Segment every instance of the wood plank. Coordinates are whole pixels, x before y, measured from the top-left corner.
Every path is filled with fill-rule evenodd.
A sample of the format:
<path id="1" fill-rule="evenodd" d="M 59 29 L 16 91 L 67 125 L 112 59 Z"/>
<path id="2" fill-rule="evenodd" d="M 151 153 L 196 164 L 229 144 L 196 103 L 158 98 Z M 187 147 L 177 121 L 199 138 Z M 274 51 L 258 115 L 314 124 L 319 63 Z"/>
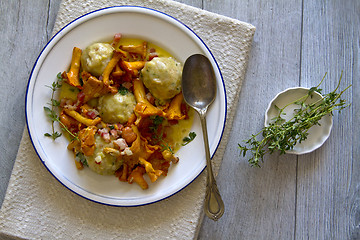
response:
<path id="1" fill-rule="evenodd" d="M 0 95 L 2 100 L 0 102 L 0 112 L 5 114 L 0 114 L 0 130 L 2 138 L 7 140 L 0 142 L 0 176 L 1 180 L 0 189 L 0 205 L 2 204 L 16 155 L 18 146 L 21 138 L 25 123 L 25 116 L 24 112 L 25 102 L 25 91 L 28 79 L 35 60 L 48 39 L 53 23 L 49 25 L 49 22 L 53 22 L 56 10 L 56 1 L 49 1 L 45 0 L 37 1 L 27 1 L 15 0 L 13 1 L 0 1 L 0 21 L 1 25 L 0 30 L 0 34 L 3 38 L 0 47 L 0 71 L 2 74 L 0 84 Z"/>
<path id="2" fill-rule="evenodd" d="M 195 7 L 199 8 L 203 8 L 203 4 L 202 2 L 204 1 L 200 0 L 174 0 L 174 1 L 182 3 Z"/>
<path id="3" fill-rule="evenodd" d="M 264 112 L 270 100 L 279 92 L 288 87 L 298 86 L 300 70 L 301 0 L 295 0 L 290 2 L 261 0 L 257 1 L 246 1 L 215 0 L 204 2 L 204 9 L 244 21 L 252 24 L 257 27 L 245 81 L 242 87 L 232 132 L 218 177 L 218 184 L 226 206 L 226 213 L 217 223 L 205 218 L 198 239 L 290 239 L 294 237 L 295 215 L 296 175 L 296 156 L 290 155 L 282 156 L 274 155 L 267 157 L 261 169 L 250 168 L 246 159 L 239 156 L 238 143 L 259 131 L 264 123 Z"/>
<path id="4" fill-rule="evenodd" d="M 353 83 L 353 88 L 344 94 L 344 98 L 353 103 L 349 109 L 334 113 L 332 134 L 323 147 L 312 154 L 299 157 L 298 168 L 298 182 L 296 220 L 296 239 L 360 239 L 360 168 L 359 159 L 360 153 L 359 144 L 360 136 L 359 127 L 360 123 L 359 112 L 359 88 L 360 80 L 359 55 L 360 51 L 359 44 L 359 25 L 360 1 L 342 1 L 338 0 L 324 1 L 316 1 L 304 0 L 302 57 L 301 74 L 301 84 L 308 87 L 316 85 L 327 71 L 328 75 L 322 86 L 324 93 L 332 91 L 336 86 L 342 70 L 344 70 L 341 89 Z"/>

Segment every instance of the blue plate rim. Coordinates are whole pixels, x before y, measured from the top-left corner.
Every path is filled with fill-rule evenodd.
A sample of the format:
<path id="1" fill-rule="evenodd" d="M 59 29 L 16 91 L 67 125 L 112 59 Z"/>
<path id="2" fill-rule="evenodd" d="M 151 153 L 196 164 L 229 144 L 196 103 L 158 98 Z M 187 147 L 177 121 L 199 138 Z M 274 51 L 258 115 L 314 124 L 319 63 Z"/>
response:
<path id="1" fill-rule="evenodd" d="M 219 142 L 218 142 L 214 152 L 211 157 L 212 158 L 217 151 L 224 133 L 226 123 L 227 119 L 227 98 L 225 85 L 223 77 L 218 64 L 213 54 L 205 43 L 192 29 L 182 22 L 176 18 L 170 15 L 158 10 L 146 7 L 133 5 L 123 5 L 121 6 L 112 6 L 99 9 L 90 12 L 78 17 L 70 22 L 60 29 L 57 33 L 53 35 L 43 48 L 37 58 L 34 64 L 28 79 L 28 83 L 26 88 L 25 101 L 25 111 L 26 125 L 29 136 L 34 149 L 37 155 L 47 170 L 52 176 L 66 188 L 77 195 L 87 200 L 100 204 L 108 206 L 119 207 L 133 207 L 144 206 L 162 201 L 178 193 L 191 184 L 204 170 L 206 166 L 200 171 L 198 175 L 193 178 L 188 184 L 169 195 L 157 200 L 141 204 L 133 205 L 128 205 L 114 204 L 106 203 L 92 199 L 81 194 L 75 191 L 67 186 L 59 179 L 50 170 L 47 166 L 44 161 L 40 156 L 35 146 L 33 137 L 32 137 L 29 125 L 27 103 L 29 95 L 29 90 L 33 74 L 36 67 L 40 58 L 49 45 L 54 39 L 71 25 L 87 16 L 92 14 L 110 9 L 121 8 L 138 9 L 144 9 L 155 12 L 170 18 L 176 21 L 185 27 L 190 31 L 201 41 L 204 46 L 208 51 L 212 57 L 215 63 L 220 75 L 223 86 L 225 99 L 225 111 L 223 127 L 221 133 Z"/>

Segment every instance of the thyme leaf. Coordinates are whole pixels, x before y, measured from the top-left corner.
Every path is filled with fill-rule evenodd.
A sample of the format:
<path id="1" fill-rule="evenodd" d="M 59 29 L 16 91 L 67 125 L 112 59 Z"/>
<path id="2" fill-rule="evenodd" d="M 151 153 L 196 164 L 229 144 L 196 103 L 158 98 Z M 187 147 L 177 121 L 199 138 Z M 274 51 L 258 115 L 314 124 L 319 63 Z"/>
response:
<path id="1" fill-rule="evenodd" d="M 155 140 L 159 143 L 162 148 L 162 151 L 167 150 L 174 154 L 174 152 L 172 148 L 163 138 L 163 128 L 159 129 L 160 125 L 162 125 L 165 118 L 157 115 L 153 115 L 155 116 L 150 116 L 151 121 L 152 119 L 153 126 L 148 127 L 154 132 L 153 139 Z M 160 134 L 159 132 L 160 130 Z"/>
<path id="2" fill-rule="evenodd" d="M 184 146 L 188 144 L 195 139 L 196 135 L 196 134 L 195 132 L 191 132 L 190 131 L 189 136 L 184 137 L 183 140 L 184 143 L 181 145 Z"/>
<path id="3" fill-rule="evenodd" d="M 60 102 L 58 101 L 54 98 L 55 94 L 56 91 L 61 87 L 64 80 L 61 74 L 61 72 L 60 71 L 57 75 L 57 80 L 52 83 L 51 86 L 45 86 L 52 90 L 51 98 L 49 103 L 47 104 L 51 107 L 48 107 L 44 106 L 44 109 L 45 113 L 51 121 L 51 126 L 52 130 L 51 133 L 45 133 L 44 136 L 49 137 L 50 137 L 54 140 L 63 135 L 55 130 L 54 122 L 58 122 L 60 125 L 62 130 L 63 130 L 69 133 L 74 139 L 78 139 L 76 135 L 69 130 L 60 120 L 58 115 L 57 114 L 55 109 L 60 106 Z"/>
<path id="4" fill-rule="evenodd" d="M 319 88 L 326 75 L 322 79 L 318 86 L 309 89 L 308 93 L 295 101 L 288 104 L 281 109 L 277 107 L 279 112 L 278 114 L 269 125 L 256 134 L 252 134 L 250 138 L 244 141 L 245 145 L 238 144 L 238 148 L 240 149 L 240 153 L 244 158 L 248 153 L 252 154 L 248 160 L 249 164 L 254 167 L 260 167 L 260 162 L 263 162 L 264 155 L 268 153 L 271 154 L 276 151 L 280 151 L 280 154 L 285 154 L 287 150 L 292 150 L 297 143 L 301 143 L 307 139 L 309 132 L 308 132 L 311 127 L 316 125 L 320 125 L 319 121 L 325 116 L 338 110 L 339 112 L 349 106 L 344 99 L 341 99 L 342 94 L 352 86 L 350 85 L 340 92 L 337 92 L 339 88 L 342 77 L 342 72 L 337 87 L 331 92 L 323 96 L 323 98 L 313 103 L 306 103 L 307 98 L 312 97 L 312 93 L 315 92 L 321 93 L 322 89 Z M 300 107 L 294 111 L 294 115 L 290 120 L 286 121 L 281 117 L 284 113 L 285 108 L 293 104 L 296 104 Z"/>

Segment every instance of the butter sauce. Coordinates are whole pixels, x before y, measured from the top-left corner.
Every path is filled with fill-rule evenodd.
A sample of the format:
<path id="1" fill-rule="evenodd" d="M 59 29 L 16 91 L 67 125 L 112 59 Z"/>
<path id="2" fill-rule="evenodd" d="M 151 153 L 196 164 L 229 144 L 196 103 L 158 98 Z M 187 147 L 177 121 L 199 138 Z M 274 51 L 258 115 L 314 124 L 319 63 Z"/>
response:
<path id="1" fill-rule="evenodd" d="M 182 146 L 183 142 L 183 138 L 188 135 L 192 126 L 194 118 L 194 112 L 190 107 L 188 113 L 189 119 L 179 120 L 177 124 L 171 124 L 166 121 L 163 123 L 166 130 L 166 136 L 165 141 L 168 142 L 174 152 L 178 151 Z M 63 83 L 60 92 L 59 99 L 69 99 L 73 101 L 77 101 L 77 96 L 79 92 L 79 89 L 70 85 L 66 83 Z M 148 49 L 154 49 L 158 57 L 168 57 L 174 58 L 170 53 L 158 46 L 152 43 L 148 42 Z M 121 38 L 118 45 L 131 46 L 131 45 L 136 46 L 141 44 L 145 41 L 141 39 L 129 38 Z M 92 99 L 87 103 L 93 107 L 98 107 L 98 97 L 97 99 Z M 147 55 L 150 53 L 148 51 Z M 148 56 L 145 58 L 148 59 Z"/>

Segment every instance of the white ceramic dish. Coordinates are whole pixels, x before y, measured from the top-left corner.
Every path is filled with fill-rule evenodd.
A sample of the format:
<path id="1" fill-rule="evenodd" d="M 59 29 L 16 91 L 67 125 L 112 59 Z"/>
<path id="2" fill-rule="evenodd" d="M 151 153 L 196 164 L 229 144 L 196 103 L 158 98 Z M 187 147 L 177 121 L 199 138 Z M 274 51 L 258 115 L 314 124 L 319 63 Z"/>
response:
<path id="1" fill-rule="evenodd" d="M 86 168 L 80 171 L 75 168 L 73 154 L 67 150 L 68 141 L 62 137 L 55 140 L 44 136 L 44 133 L 51 131 L 51 124 L 43 109 L 51 98 L 51 90 L 46 87 L 56 80 L 56 74 L 69 68 L 73 46 L 83 48 L 96 41 L 111 40 L 114 34 L 120 32 L 125 37 L 133 37 L 143 39 L 160 46 L 171 53 L 181 62 L 185 62 L 186 58 L 195 53 L 201 53 L 208 57 L 213 65 L 217 81 L 217 96 L 215 101 L 212 105 L 207 116 L 211 156 L 215 153 L 221 138 L 225 124 L 226 114 L 226 98 L 224 84 L 219 68 L 211 52 L 200 38 L 189 28 L 169 15 L 147 8 L 126 6 L 103 9 L 87 14 L 75 20 L 66 26 L 53 37 L 45 47 L 39 56 L 33 68 L 28 84 L 26 96 L 26 116 L 28 129 L 32 143 L 41 161 L 54 177 L 70 190 L 85 198 L 99 203 L 116 206 L 137 206 L 153 203 L 169 197 L 187 186 L 202 172 L 206 164 L 200 124 L 197 115 L 191 130 L 197 133 L 195 140 L 177 152 L 180 159 L 179 163 L 171 166 L 167 177 L 162 177 L 154 183 L 149 183 L 149 189 L 143 190 L 135 184 L 129 184 L 121 182 L 114 176 L 101 176 Z"/>
<path id="2" fill-rule="evenodd" d="M 319 148 L 326 141 L 329 136 L 331 132 L 332 126 L 332 119 L 331 115 L 325 115 L 319 122 L 321 126 L 317 125 L 310 128 L 308 138 L 304 141 L 300 143 L 296 144 L 292 150 L 286 151 L 286 153 L 297 154 L 303 154 L 311 152 Z M 282 108 L 288 104 L 298 99 L 307 94 L 309 90 L 308 88 L 297 87 L 295 88 L 290 88 L 276 95 L 274 99 L 270 102 L 265 115 L 265 126 L 268 126 L 272 119 L 278 115 L 278 111 L 275 106 Z M 282 116 L 285 120 L 289 120 L 293 117 L 294 109 L 298 109 L 299 105 L 293 104 L 289 106 L 283 111 L 287 114 Z M 320 94 L 315 91 L 312 95 L 312 97 L 307 99 L 306 103 L 313 103 L 324 97 Z"/>

